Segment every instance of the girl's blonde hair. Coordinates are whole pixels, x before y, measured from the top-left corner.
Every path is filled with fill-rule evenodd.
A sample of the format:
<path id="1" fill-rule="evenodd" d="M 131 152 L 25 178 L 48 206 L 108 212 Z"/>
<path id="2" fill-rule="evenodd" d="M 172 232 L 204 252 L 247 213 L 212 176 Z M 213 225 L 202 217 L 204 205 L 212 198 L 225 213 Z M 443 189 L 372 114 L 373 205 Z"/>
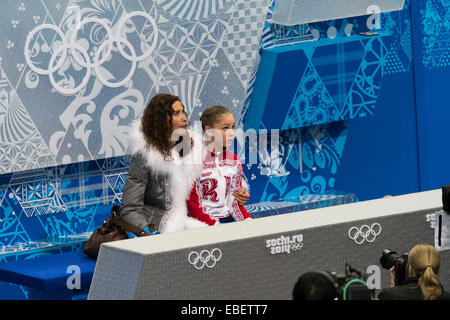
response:
<path id="1" fill-rule="evenodd" d="M 434 300 L 442 294 L 442 289 L 440 280 L 438 276 L 440 265 L 440 256 L 439 252 L 435 247 L 428 244 L 418 244 L 411 249 L 408 256 L 408 262 L 414 270 L 417 276 L 420 276 L 418 284 L 422 291 L 425 300 Z"/>
<path id="2" fill-rule="evenodd" d="M 212 106 L 205 109 L 200 118 L 202 125 L 204 131 L 206 126 L 213 127 L 216 122 L 218 121 L 219 117 L 223 115 L 224 114 L 232 113 L 229 109 L 223 106 L 217 105 L 219 106 Z"/>

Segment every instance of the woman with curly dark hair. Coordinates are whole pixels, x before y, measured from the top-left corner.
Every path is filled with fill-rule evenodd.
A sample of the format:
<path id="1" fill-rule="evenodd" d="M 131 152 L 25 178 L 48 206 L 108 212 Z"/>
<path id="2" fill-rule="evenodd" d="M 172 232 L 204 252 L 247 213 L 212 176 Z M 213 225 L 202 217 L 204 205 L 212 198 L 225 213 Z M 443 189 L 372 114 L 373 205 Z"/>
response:
<path id="1" fill-rule="evenodd" d="M 133 124 L 131 135 L 131 150 L 132 158 L 123 194 L 120 215 L 123 219 L 141 228 L 145 228 L 150 224 L 155 225 L 161 233 L 178 231 L 207 225 L 195 219 L 188 217 L 186 202 L 195 179 L 200 175 L 202 168 L 203 145 L 201 136 L 188 129 L 187 124 L 188 119 L 183 106 L 178 97 L 168 94 L 158 94 L 151 99 L 145 110 L 141 119 Z M 133 237 L 133 233 L 128 236 Z"/>
<path id="2" fill-rule="evenodd" d="M 167 94 L 157 94 L 150 102 L 141 119 L 141 126 L 144 138 L 147 144 L 154 147 L 167 159 L 171 157 L 172 149 L 178 140 L 172 142 L 172 134 L 175 138 L 178 134 L 180 137 L 184 135 L 187 128 L 187 116 L 183 106 L 178 97 Z"/>

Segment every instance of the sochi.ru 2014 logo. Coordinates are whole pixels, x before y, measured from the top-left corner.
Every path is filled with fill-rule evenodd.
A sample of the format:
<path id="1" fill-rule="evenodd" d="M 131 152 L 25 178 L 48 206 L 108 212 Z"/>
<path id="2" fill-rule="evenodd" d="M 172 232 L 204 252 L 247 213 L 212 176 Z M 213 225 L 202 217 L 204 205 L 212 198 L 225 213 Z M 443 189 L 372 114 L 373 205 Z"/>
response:
<path id="1" fill-rule="evenodd" d="M 289 237 L 281 236 L 274 239 L 270 239 L 266 240 L 266 247 L 271 249 L 271 254 L 278 254 L 285 253 L 289 254 L 293 251 L 299 251 L 303 246 L 303 234 L 299 234 Z"/>
<path id="2" fill-rule="evenodd" d="M 208 250 L 203 250 L 200 252 L 192 251 L 188 256 L 188 262 L 193 265 L 196 269 L 200 270 L 204 268 L 205 266 L 212 269 L 221 258 L 222 257 L 222 253 L 220 249 L 216 248 L 215 248 L 210 251 Z"/>

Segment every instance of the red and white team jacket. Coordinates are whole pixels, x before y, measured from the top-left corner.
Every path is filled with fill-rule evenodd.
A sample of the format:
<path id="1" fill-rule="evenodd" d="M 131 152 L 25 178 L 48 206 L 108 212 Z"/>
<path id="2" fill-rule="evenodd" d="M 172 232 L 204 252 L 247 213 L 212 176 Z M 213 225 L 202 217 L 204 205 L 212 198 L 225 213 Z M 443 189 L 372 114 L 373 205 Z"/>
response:
<path id="1" fill-rule="evenodd" d="M 191 192 L 187 204 L 190 216 L 195 218 L 210 225 L 218 224 L 220 218 L 225 218 L 231 216 L 236 221 L 240 221 L 248 218 L 252 218 L 245 208 L 237 202 L 232 194 L 236 191 L 240 191 L 242 186 L 243 178 L 243 171 L 240 159 L 232 152 L 228 150 L 220 153 L 213 153 L 206 148 L 203 164 L 203 168 L 201 178 L 197 179 Z"/>

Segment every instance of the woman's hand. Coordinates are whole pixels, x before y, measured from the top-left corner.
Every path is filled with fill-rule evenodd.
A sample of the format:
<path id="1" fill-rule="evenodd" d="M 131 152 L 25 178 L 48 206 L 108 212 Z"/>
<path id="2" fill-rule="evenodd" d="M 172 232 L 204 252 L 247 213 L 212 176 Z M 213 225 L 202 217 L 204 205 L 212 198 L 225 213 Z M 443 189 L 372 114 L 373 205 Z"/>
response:
<path id="1" fill-rule="evenodd" d="M 239 191 L 235 191 L 233 194 L 233 195 L 238 203 L 243 206 L 244 205 L 247 203 L 250 197 L 250 195 L 248 191 L 244 188 L 243 188 Z"/>

